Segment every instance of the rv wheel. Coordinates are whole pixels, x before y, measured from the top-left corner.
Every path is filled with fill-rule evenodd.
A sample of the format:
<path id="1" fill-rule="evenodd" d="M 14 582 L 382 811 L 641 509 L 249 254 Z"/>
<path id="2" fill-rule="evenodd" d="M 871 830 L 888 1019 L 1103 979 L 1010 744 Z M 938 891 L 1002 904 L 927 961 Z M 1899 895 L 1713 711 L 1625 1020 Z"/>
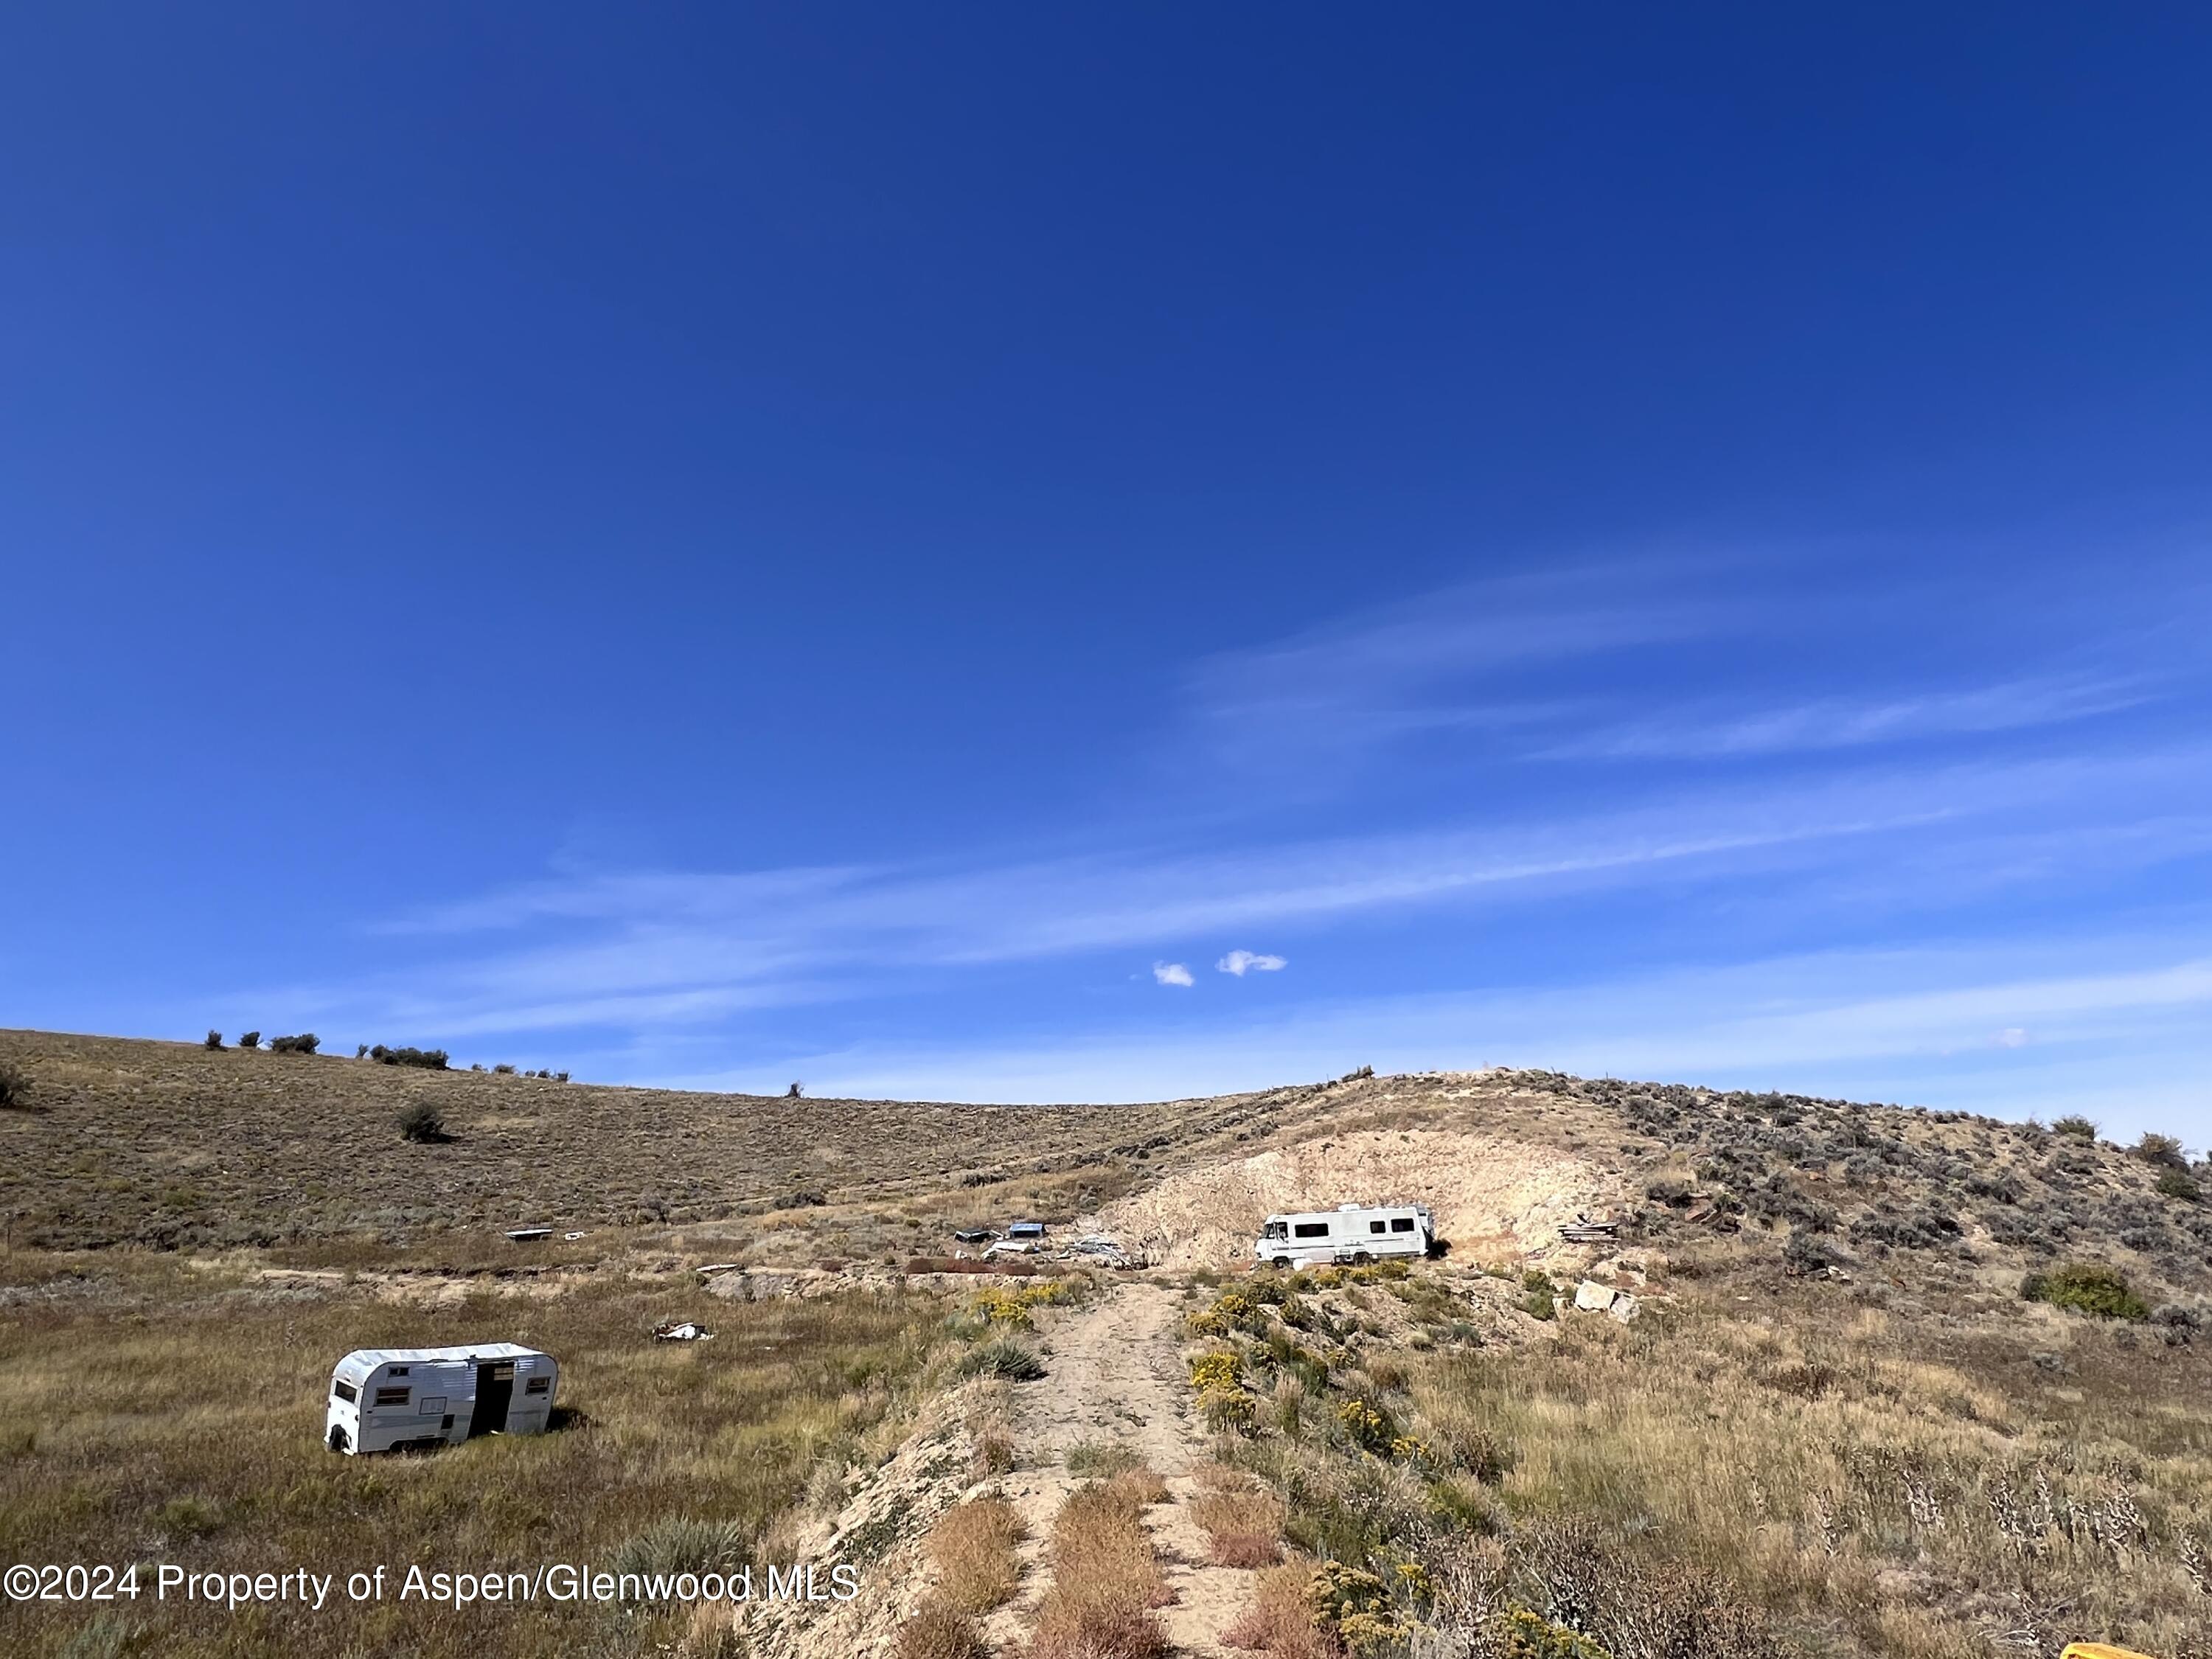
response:
<path id="1" fill-rule="evenodd" d="M 330 1450 L 338 1453 L 344 1453 L 349 1449 L 349 1439 L 346 1429 L 341 1425 L 332 1425 L 329 1429 L 327 1443 Z"/>
<path id="2" fill-rule="evenodd" d="M 1279 1256 L 1272 1260 L 1271 1266 L 1275 1269 L 1280 1271 L 1289 1271 L 1292 1266 L 1291 1259 L 1286 1256 Z"/>
<path id="3" fill-rule="evenodd" d="M 1370 1252 L 1361 1250 L 1354 1253 L 1352 1259 L 1354 1266 L 1367 1266 L 1374 1261 Z"/>

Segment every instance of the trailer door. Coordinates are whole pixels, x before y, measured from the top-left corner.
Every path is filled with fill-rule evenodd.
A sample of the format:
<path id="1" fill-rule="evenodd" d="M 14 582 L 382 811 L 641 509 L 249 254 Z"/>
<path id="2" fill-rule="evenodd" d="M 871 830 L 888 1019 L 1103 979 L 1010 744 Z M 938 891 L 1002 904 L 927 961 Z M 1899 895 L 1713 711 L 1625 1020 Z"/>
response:
<path id="1" fill-rule="evenodd" d="M 477 1369 L 476 1400 L 469 1429 L 470 1437 L 505 1430 L 514 1389 L 514 1365 L 512 1360 L 480 1363 Z"/>

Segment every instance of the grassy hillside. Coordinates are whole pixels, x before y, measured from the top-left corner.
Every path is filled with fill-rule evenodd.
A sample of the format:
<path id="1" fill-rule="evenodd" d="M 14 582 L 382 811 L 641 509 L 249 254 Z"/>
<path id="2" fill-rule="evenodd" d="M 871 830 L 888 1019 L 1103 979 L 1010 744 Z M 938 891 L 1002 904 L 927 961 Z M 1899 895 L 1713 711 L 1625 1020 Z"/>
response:
<path id="1" fill-rule="evenodd" d="M 5 1032 L 0 1054 L 24 1085 L 0 1120 L 0 1553 L 14 1559 L 159 1559 L 224 1571 L 329 1561 L 516 1564 L 691 1550 L 714 1528 L 758 1560 L 871 1476 L 910 1417 L 995 1328 L 966 1288 L 898 1269 L 947 1250 L 951 1227 L 1020 1211 L 1139 1237 L 1206 1308 L 1194 1341 L 1230 1356 L 1236 1398 L 1189 1403 L 1219 1418 L 1218 1451 L 1279 1492 L 1288 1543 L 1385 1586 L 1363 1624 L 1273 1631 L 1273 1659 L 1404 1659 L 1414 1622 L 1458 1632 L 1481 1653 L 1510 1609 L 1601 1634 L 1612 1656 L 2051 1654 L 2069 1636 L 2121 1639 L 2172 1659 L 2212 1656 L 2212 1304 L 2211 1172 L 2160 1141 L 2119 1148 L 2081 1122 L 2049 1127 L 1890 1107 L 1521 1073 L 1353 1079 L 1221 1099 L 1116 1108 L 997 1108 L 677 1094 L 162 1043 Z M 12 1612 L 36 1650 L 259 1655 L 300 1650 L 584 1654 L 686 1650 L 680 1618 L 561 1610 L 220 1615 L 143 1606 Z M 568 1425 L 540 1442 L 475 1443 L 428 1460 L 337 1460 L 318 1445 L 322 1377 L 348 1347 L 499 1338 L 559 1352 Z M 1242 1244 L 1269 1206 L 1391 1194 L 1434 1201 L 1455 1248 L 1408 1274 L 1244 1278 Z M 850 1263 L 807 1301 L 726 1301 L 690 1269 Z M 1632 1324 L 1572 1308 L 1589 1279 L 1638 1298 Z M 651 1344 L 655 1321 L 699 1318 L 720 1334 L 697 1348 Z M 1559 1227 L 1585 1209 L 1620 1224 L 1611 1243 L 1567 1243 Z M 500 1231 L 526 1220 L 584 1232 L 580 1240 L 517 1248 Z M 401 1112 L 431 1102 L 453 1139 L 404 1139 Z"/>
<path id="2" fill-rule="evenodd" d="M 701 1222 L 865 1200 L 875 1204 L 1030 1178 L 1042 1197 L 1110 1192 L 1161 1150 L 1255 1132 L 1280 1108 L 1275 1097 L 1132 1107 L 991 1107 L 757 1097 L 608 1087 L 465 1071 L 432 1072 L 346 1058 L 0 1030 L 0 1058 L 26 1076 L 25 1109 L 0 1112 L 0 1206 L 14 1243 L 70 1250 L 132 1244 L 194 1250 L 361 1238 L 395 1245 L 447 1232 L 489 1233 L 533 1222 L 569 1230 Z M 401 1113 L 425 1103 L 438 1111 L 449 1139 L 423 1145 L 402 1138 Z"/>

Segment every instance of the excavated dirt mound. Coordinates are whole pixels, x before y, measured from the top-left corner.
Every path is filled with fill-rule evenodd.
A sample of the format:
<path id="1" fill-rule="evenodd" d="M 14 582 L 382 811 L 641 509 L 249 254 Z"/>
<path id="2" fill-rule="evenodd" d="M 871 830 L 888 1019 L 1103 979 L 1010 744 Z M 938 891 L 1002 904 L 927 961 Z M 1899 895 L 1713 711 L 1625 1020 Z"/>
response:
<path id="1" fill-rule="evenodd" d="M 1259 1224 L 1270 1212 L 1333 1208 L 1342 1203 L 1425 1202 L 1435 1212 L 1441 1235 L 1461 1258 L 1480 1261 L 1530 1255 L 1557 1243 L 1559 1228 L 1581 1213 L 1606 1212 L 1622 1198 L 1619 1177 L 1575 1154 L 1476 1133 L 1417 1129 L 1360 1131 L 1316 1139 L 1178 1174 L 1099 1212 L 1095 1226 L 1157 1262 L 1180 1267 L 1247 1263 Z"/>

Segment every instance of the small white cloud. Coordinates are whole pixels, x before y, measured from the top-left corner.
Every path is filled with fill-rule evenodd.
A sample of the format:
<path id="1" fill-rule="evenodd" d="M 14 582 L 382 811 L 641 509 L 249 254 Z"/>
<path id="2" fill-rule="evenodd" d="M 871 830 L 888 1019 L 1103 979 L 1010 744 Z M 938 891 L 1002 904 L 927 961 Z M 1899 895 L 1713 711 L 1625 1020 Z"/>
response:
<path id="1" fill-rule="evenodd" d="M 1194 980 L 1188 968 L 1182 963 L 1161 962 L 1153 965 L 1152 971 L 1156 982 L 1163 986 L 1177 986 L 1188 988 L 1194 985 Z"/>
<path id="2" fill-rule="evenodd" d="M 1249 971 L 1273 972 L 1283 969 L 1286 964 L 1285 958 L 1277 955 L 1256 953 L 1239 948 L 1231 951 L 1217 963 L 1217 970 L 1242 977 Z"/>
<path id="3" fill-rule="evenodd" d="M 2005 1048 L 2019 1048 L 2027 1045 L 2030 1040 L 2030 1034 L 2025 1028 L 2011 1027 L 1999 1031 L 1994 1035 L 1992 1041 L 1995 1046 Z"/>

